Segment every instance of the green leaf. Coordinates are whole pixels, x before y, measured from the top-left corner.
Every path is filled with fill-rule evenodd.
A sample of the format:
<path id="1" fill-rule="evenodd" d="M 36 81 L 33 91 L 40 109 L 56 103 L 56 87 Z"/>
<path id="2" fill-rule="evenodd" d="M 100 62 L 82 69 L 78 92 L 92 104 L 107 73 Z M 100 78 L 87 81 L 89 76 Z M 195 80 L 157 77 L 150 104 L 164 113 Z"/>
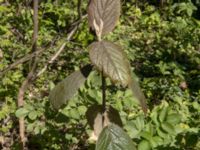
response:
<path id="1" fill-rule="evenodd" d="M 136 150 L 135 145 L 130 137 L 118 126 L 114 124 L 112 124 L 104 128 L 99 137 L 96 145 L 96 149 L 94 150 Z"/>
<path id="2" fill-rule="evenodd" d="M 27 125 L 27 131 L 32 132 L 34 128 L 34 123 L 31 123 Z"/>
<path id="3" fill-rule="evenodd" d="M 78 108 L 79 114 L 85 114 L 87 110 L 87 107 L 85 106 L 79 106 Z"/>
<path id="4" fill-rule="evenodd" d="M 165 107 L 161 110 L 159 117 L 160 122 L 163 122 L 165 119 L 167 115 L 168 107 L 163 106 Z"/>
<path id="5" fill-rule="evenodd" d="M 31 120 L 35 120 L 37 117 L 37 112 L 35 111 L 33 111 L 29 113 L 28 116 Z"/>
<path id="6" fill-rule="evenodd" d="M 135 126 L 134 122 L 132 121 L 127 121 L 124 125 L 125 130 L 128 132 L 130 137 L 133 138 L 138 138 L 139 134 L 141 131 L 138 130 Z"/>
<path id="7" fill-rule="evenodd" d="M 157 128 L 157 132 L 160 137 L 164 138 L 168 135 L 166 133 L 161 130 L 162 129 Z"/>
<path id="8" fill-rule="evenodd" d="M 200 104 L 199 103 L 195 101 L 195 102 L 192 103 L 192 105 L 196 110 L 200 110 Z"/>
<path id="9" fill-rule="evenodd" d="M 154 133 L 155 129 L 154 125 L 150 122 L 148 123 L 146 123 L 145 127 L 146 125 L 146 131 L 150 133 L 151 136 L 153 136 L 155 132 Z"/>
<path id="10" fill-rule="evenodd" d="M 173 126 L 167 122 L 163 122 L 161 125 L 162 129 L 167 132 L 171 134 L 175 134 L 175 131 Z"/>
<path id="11" fill-rule="evenodd" d="M 157 109 L 155 112 L 154 110 L 151 114 L 151 118 L 153 122 L 154 123 L 158 126 L 159 126 L 158 115 Z"/>
<path id="12" fill-rule="evenodd" d="M 150 139 L 150 142 L 152 146 L 153 147 L 157 147 L 157 146 L 162 144 L 163 142 L 162 138 L 158 136 L 154 136 L 152 139 L 151 141 Z"/>
<path id="13" fill-rule="evenodd" d="M 149 142 L 145 140 L 144 140 L 140 142 L 138 146 L 138 150 L 151 150 L 151 146 Z"/>
<path id="14" fill-rule="evenodd" d="M 78 109 L 74 108 L 70 109 L 69 113 L 69 117 L 70 117 L 77 120 L 80 119 L 80 115 Z"/>
<path id="15" fill-rule="evenodd" d="M 103 23 L 102 34 L 103 35 L 104 35 L 112 31 L 114 28 L 120 16 L 120 11 L 121 7 L 120 0 L 91 0 L 88 8 L 88 12 L 89 24 L 92 29 L 96 29 L 95 24 L 100 28 L 102 26 L 101 23 Z"/>
<path id="16" fill-rule="evenodd" d="M 58 84 L 50 93 L 50 96 L 49 96 L 51 104 L 52 104 L 55 109 L 57 109 L 59 108 L 69 100 L 73 97 L 80 87 L 85 81 L 90 73 L 92 69 L 92 66 L 90 65 L 88 65 L 84 67 L 79 71 L 76 71 L 69 76 L 65 79 L 59 83 Z"/>
<path id="17" fill-rule="evenodd" d="M 134 122 L 137 129 L 141 131 L 142 130 L 144 129 L 144 125 L 145 125 L 144 121 L 144 117 L 142 116 L 138 116 Z"/>
<path id="18" fill-rule="evenodd" d="M 177 114 L 173 113 L 175 114 L 171 114 L 167 116 L 166 120 L 167 122 L 172 124 L 176 124 L 180 123 L 181 119 L 181 115 Z"/>
<path id="19" fill-rule="evenodd" d="M 124 87 L 127 86 L 131 79 L 131 75 L 130 77 L 131 72 L 129 63 L 127 58 L 125 54 L 121 48 L 117 45 L 107 41 L 103 41 L 99 42 L 95 42 L 93 43 L 89 46 L 89 50 L 90 58 L 92 62 L 97 68 L 98 70 L 103 71 L 104 75 L 108 76 L 114 83 L 117 82 L 118 82 L 124 86 Z"/>
<path id="20" fill-rule="evenodd" d="M 143 132 L 139 135 L 142 135 L 140 136 L 147 140 L 151 140 L 152 138 L 151 133 L 150 133 L 146 131 Z"/>
<path id="21" fill-rule="evenodd" d="M 30 111 L 25 108 L 19 108 L 15 113 L 16 117 L 18 117 L 18 118 L 27 116 L 27 115 L 29 112 Z"/>

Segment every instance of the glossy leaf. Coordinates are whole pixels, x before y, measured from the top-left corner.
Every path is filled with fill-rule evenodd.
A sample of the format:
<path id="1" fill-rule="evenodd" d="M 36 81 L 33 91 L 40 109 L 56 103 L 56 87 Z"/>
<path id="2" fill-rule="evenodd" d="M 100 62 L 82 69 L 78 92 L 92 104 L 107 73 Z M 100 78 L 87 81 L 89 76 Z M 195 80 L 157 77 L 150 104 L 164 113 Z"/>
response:
<path id="1" fill-rule="evenodd" d="M 61 108 L 60 107 L 64 104 L 65 104 L 67 100 L 69 100 L 73 97 L 80 87 L 84 83 L 92 69 L 92 66 L 90 65 L 88 65 L 84 67 L 79 71 L 76 71 L 69 76 L 65 79 L 56 85 L 54 89 L 50 92 L 50 96 L 49 96 L 51 104 L 52 104 L 55 109 Z"/>
<path id="2" fill-rule="evenodd" d="M 99 42 L 95 42 L 93 43 L 89 46 L 89 50 L 90 58 L 92 62 L 97 68 L 98 70 L 103 71 L 104 75 L 108 76 L 113 82 L 118 82 L 124 86 L 127 86 L 131 79 L 130 72 L 131 74 L 130 66 L 127 58 L 121 47 L 117 45 L 107 41 L 103 41 Z"/>
<path id="3" fill-rule="evenodd" d="M 113 30 L 120 16 L 120 11 L 121 7 L 120 0 L 91 0 L 88 9 L 88 13 L 89 23 L 90 27 L 95 30 L 96 29 L 95 25 L 99 26 L 98 27 L 102 26 L 101 24 L 103 23 L 102 34 L 103 35 L 107 34 L 108 33 Z"/>
<path id="4" fill-rule="evenodd" d="M 100 135 L 98 140 L 96 144 L 96 150 L 136 150 L 135 145 L 130 137 L 118 126 L 114 124 L 112 124 L 104 128 Z"/>
<path id="5" fill-rule="evenodd" d="M 129 87 L 132 91 L 134 95 L 140 102 L 144 112 L 146 113 L 147 109 L 145 97 L 141 90 L 137 81 L 131 77 L 131 68 L 127 57 L 123 51 L 120 46 L 117 45 L 107 41 L 102 41 L 100 42 L 96 42 L 92 43 L 89 47 L 89 52 L 92 63 L 96 66 L 98 70 L 103 71 L 104 75 L 108 76 L 114 83 L 119 83 L 125 87 L 128 85 Z"/>

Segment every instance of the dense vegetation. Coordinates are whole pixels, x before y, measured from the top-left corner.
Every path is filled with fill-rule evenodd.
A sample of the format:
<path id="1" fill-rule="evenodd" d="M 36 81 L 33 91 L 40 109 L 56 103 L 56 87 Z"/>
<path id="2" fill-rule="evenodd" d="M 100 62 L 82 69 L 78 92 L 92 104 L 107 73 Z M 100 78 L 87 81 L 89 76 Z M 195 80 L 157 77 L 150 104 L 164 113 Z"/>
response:
<path id="1" fill-rule="evenodd" d="M 101 104 L 101 79 L 97 71 L 92 71 L 87 80 L 84 86 L 82 86 L 77 95 L 58 111 L 53 109 L 49 101 L 49 92 L 58 82 L 63 80 L 71 73 L 89 63 L 88 45 L 95 40 L 95 34 L 89 30 L 86 13 L 88 1 L 83 0 L 81 4 L 79 0 L 44 0 L 39 2 L 39 21 L 38 50 L 42 52 L 37 56 L 38 60 L 36 75 L 25 94 L 25 103 L 23 107 L 17 108 L 17 101 L 18 93 L 22 83 L 26 78 L 29 73 L 30 69 L 31 60 L 29 56 L 32 54 L 33 19 L 33 4 L 32 0 L 0 0 L 0 74 L 1 78 L 0 85 L 0 135 L 1 149 L 20 149 L 21 145 L 19 141 L 18 118 L 25 117 L 26 141 L 26 146 L 29 149 L 53 149 L 57 150 L 64 149 L 78 149 L 82 150 L 87 149 L 95 150 L 95 142 L 91 140 L 90 136 L 92 131 L 87 122 L 85 114 L 88 107 L 94 104 Z M 114 31 L 104 38 L 122 46 L 131 62 L 132 69 L 139 79 L 141 87 L 146 97 L 149 110 L 146 116 L 143 113 L 137 100 L 133 98 L 130 90 L 114 85 L 107 78 L 107 103 L 119 111 L 123 126 L 123 128 L 133 140 L 139 150 L 146 150 L 153 149 L 157 150 L 172 149 L 182 150 L 186 149 L 196 150 L 200 150 L 200 29 L 200 4 L 198 0 L 178 0 L 163 1 L 147 0 L 138 1 L 136 0 L 122 0 L 122 12 L 120 21 Z M 64 51 L 52 62 L 52 58 L 59 49 L 65 44 Z M 18 60 L 23 60 L 13 67 L 9 66 L 18 62 Z"/>

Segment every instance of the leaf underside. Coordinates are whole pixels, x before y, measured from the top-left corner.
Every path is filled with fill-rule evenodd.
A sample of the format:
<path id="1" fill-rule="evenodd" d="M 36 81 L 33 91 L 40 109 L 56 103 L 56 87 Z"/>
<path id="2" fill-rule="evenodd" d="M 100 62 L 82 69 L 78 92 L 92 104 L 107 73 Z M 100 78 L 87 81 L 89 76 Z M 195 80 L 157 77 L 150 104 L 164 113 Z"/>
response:
<path id="1" fill-rule="evenodd" d="M 91 0 L 88 9 L 88 13 L 89 23 L 90 27 L 94 30 L 95 28 L 94 23 L 94 19 L 96 23 L 100 28 L 100 20 L 104 21 L 103 22 L 102 36 L 112 31 L 114 28 L 116 24 L 119 19 L 120 15 L 120 11 L 121 7 L 120 0 Z"/>
<path id="2" fill-rule="evenodd" d="M 112 124 L 104 128 L 100 135 L 96 145 L 96 149 L 94 150 L 136 150 L 135 145 L 130 137 L 118 126 L 114 124 Z"/>
<path id="3" fill-rule="evenodd" d="M 122 122 L 118 111 L 111 106 L 107 107 L 105 112 L 103 114 L 103 109 L 101 105 L 93 105 L 89 107 L 86 113 L 86 117 L 88 122 L 90 126 L 94 131 L 94 135 L 98 137 L 103 128 L 109 124 L 114 123 L 122 127 Z"/>
<path id="4" fill-rule="evenodd" d="M 89 47 L 89 53 L 91 62 L 96 66 L 98 70 L 103 71 L 104 75 L 108 76 L 114 83 L 119 83 L 125 87 L 127 86 L 131 79 L 130 72 L 131 72 L 129 63 L 127 58 L 121 47 L 117 45 L 107 41 L 99 41 L 101 42 L 96 42 L 92 43 Z"/>
<path id="5" fill-rule="evenodd" d="M 129 83 L 129 87 L 131 90 L 133 94 L 139 101 L 143 111 L 144 111 L 145 115 L 147 112 L 148 107 L 147 109 L 146 99 L 140 87 L 138 81 L 137 83 L 136 79 L 132 78 L 131 82 Z"/>
<path id="6" fill-rule="evenodd" d="M 80 86 L 84 84 L 85 80 L 86 80 L 92 69 L 92 66 L 90 65 L 88 65 L 84 67 L 80 70 L 78 71 L 76 71 L 70 75 L 65 79 L 56 85 L 52 91 L 50 93 L 49 98 L 51 103 L 55 109 L 58 109 L 69 100 L 74 96 L 80 87 Z"/>

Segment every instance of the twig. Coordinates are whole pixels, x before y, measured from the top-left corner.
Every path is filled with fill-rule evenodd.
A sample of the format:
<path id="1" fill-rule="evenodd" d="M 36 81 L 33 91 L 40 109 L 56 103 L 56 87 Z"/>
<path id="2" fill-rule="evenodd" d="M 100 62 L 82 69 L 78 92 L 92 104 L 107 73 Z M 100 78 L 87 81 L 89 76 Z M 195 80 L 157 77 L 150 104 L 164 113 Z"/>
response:
<path id="1" fill-rule="evenodd" d="M 37 50 L 37 46 L 38 32 L 38 0 L 37 0 L 35 1 L 34 2 L 34 15 L 33 17 L 34 25 L 33 39 L 32 44 L 33 42 L 32 48 L 32 52 L 38 51 Z M 37 61 L 37 57 L 33 57 L 35 58 L 32 60 L 31 59 L 30 67 L 34 66 L 33 65 L 32 63 L 33 63 Z"/>
<path id="2" fill-rule="evenodd" d="M 79 15 L 79 19 L 83 18 L 82 17 L 82 9 L 81 11 L 82 0 L 78 0 L 78 5 L 77 10 Z"/>
<path id="3" fill-rule="evenodd" d="M 18 97 L 18 108 L 23 107 L 24 105 L 24 96 L 25 92 L 28 87 L 30 81 L 33 75 L 34 71 L 34 69 L 32 69 L 30 73 L 29 73 L 27 77 L 23 82 L 19 90 Z M 19 119 L 19 130 L 20 138 L 22 145 L 22 149 L 24 149 L 25 145 L 26 138 L 25 137 L 25 130 L 24 119 L 25 118 L 21 117 Z"/>
<path id="4" fill-rule="evenodd" d="M 73 27 L 69 33 L 67 37 L 66 42 L 64 42 L 56 53 L 54 54 L 53 55 L 45 65 L 37 74 L 34 78 L 33 80 L 34 80 L 46 71 L 48 66 L 49 65 L 53 63 L 63 51 L 68 41 L 70 41 L 72 37 L 75 33 L 78 28 L 79 24 L 82 23 L 80 22 L 88 16 L 86 15 L 82 16 L 82 14 L 79 14 L 79 16 L 80 18 L 72 24 L 72 28 Z M 78 6 L 78 10 L 79 8 L 80 6 Z M 81 1 L 80 4 L 81 5 Z"/>
<path id="5" fill-rule="evenodd" d="M 106 113 L 105 114 L 106 110 L 106 81 L 102 70 L 102 127 L 106 126 L 105 125 L 105 121 L 106 123 L 105 119 L 106 115 L 105 117 Z"/>
<path id="6" fill-rule="evenodd" d="M 103 114 L 105 112 L 106 108 L 106 82 L 105 78 L 103 74 L 103 70 L 102 73 L 102 102 Z"/>
<path id="7" fill-rule="evenodd" d="M 34 59 L 33 62 L 32 68 L 25 80 L 23 82 L 19 90 L 18 97 L 18 107 L 23 107 L 24 105 L 24 99 L 25 91 L 26 91 L 33 76 L 37 65 L 37 59 Z M 32 51 L 36 52 L 37 50 L 37 45 L 38 29 L 38 0 L 34 0 L 34 4 L 33 2 L 34 8 L 34 14 L 33 18 L 34 24 L 33 43 L 32 47 Z M 25 147 L 25 140 L 26 142 L 25 133 L 25 124 L 24 119 L 25 118 L 21 117 L 19 119 L 19 130 L 20 138 L 22 145 L 22 149 L 26 148 Z"/>
<path id="8" fill-rule="evenodd" d="M 37 56 L 38 57 L 41 53 L 50 48 L 50 46 L 46 47 L 48 48 L 41 49 L 34 52 L 30 54 L 28 54 L 22 58 L 21 58 L 10 65 L 6 68 L 4 70 L 0 71 L 0 77 L 4 76 L 8 71 L 13 69 L 20 64 L 21 64 L 31 59 L 32 59 L 32 58 Z M 77 26 L 81 23 L 81 21 L 87 17 L 87 15 L 83 15 L 81 20 L 78 20 L 73 23 L 72 22 L 71 28 L 71 32 L 70 30 L 69 37 L 70 35 L 74 29 L 75 27 L 77 30 Z M 55 42 L 55 40 L 52 40 L 54 41 L 47 45 L 51 45 L 53 44 L 50 44 Z M 68 41 L 72 38 L 70 37 Z M 71 36 L 73 36 L 72 34 Z"/>
<path id="9" fill-rule="evenodd" d="M 74 26 L 78 26 L 82 21 L 82 20 L 87 18 L 88 15 L 86 14 L 82 16 L 81 19 L 77 19 L 76 21 L 71 24 L 71 28 L 68 30 L 72 30 L 73 27 L 74 29 Z"/>
<path id="10" fill-rule="evenodd" d="M 59 49 L 49 60 L 45 65 L 37 74 L 34 78 L 33 81 L 35 79 L 45 72 L 49 64 L 52 64 L 58 57 L 62 52 L 64 49 L 67 43 L 68 42 L 64 42 Z M 78 27 L 79 26 L 75 26 L 73 30 L 72 29 L 70 33 L 69 33 L 67 37 L 67 41 L 71 41 L 70 40 L 76 31 Z"/>
<path id="11" fill-rule="evenodd" d="M 30 54 L 27 54 L 25 57 L 21 58 L 12 64 L 10 65 L 6 68 L 0 72 L 0 76 L 6 75 L 4 74 L 6 73 L 10 70 L 14 68 L 20 64 L 21 64 L 31 59 L 36 56 L 37 56 L 42 53 L 42 52 L 46 50 L 46 47 L 45 49 L 41 49 Z"/>

